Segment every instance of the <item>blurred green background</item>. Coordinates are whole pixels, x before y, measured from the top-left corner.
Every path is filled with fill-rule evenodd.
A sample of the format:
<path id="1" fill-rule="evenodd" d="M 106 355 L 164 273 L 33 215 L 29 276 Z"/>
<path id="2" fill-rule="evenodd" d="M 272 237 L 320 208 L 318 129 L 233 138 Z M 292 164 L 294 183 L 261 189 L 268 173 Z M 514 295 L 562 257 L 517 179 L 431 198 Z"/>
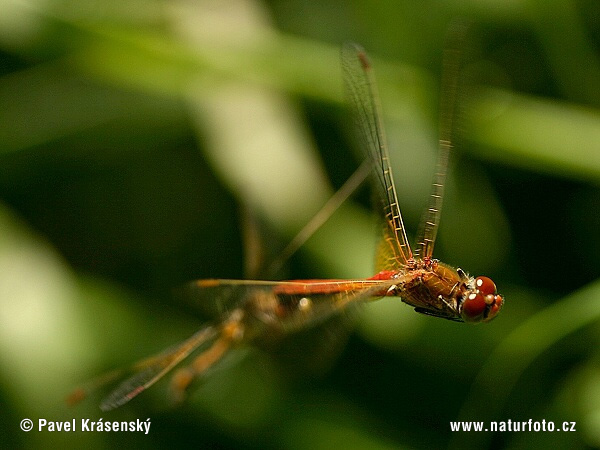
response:
<path id="1" fill-rule="evenodd" d="M 529 448 L 546 445 L 564 448 L 600 447 L 600 262 L 600 3 L 591 0 L 314 2 L 308 1 L 191 1 L 127 0 L 113 1 L 1 0 L 0 23 L 0 433 L 3 444 L 15 448 L 110 448 L 117 444 L 143 448 L 183 445 L 217 448 Z M 240 349 L 193 391 L 187 405 L 170 409 L 162 382 L 116 412 L 100 413 L 100 394 L 71 409 L 63 399 L 75 385 L 107 369 L 127 364 L 187 338 L 203 323 L 200 312 L 172 296 L 172 289 L 197 277 L 240 278 L 244 276 L 243 207 L 265 223 L 274 249 L 288 242 L 360 163 L 343 94 L 338 54 L 342 41 L 359 41 L 370 53 L 378 80 L 402 212 L 412 236 L 425 204 L 435 162 L 442 54 L 448 25 L 457 17 L 472 22 L 462 53 L 457 146 L 435 255 L 444 262 L 493 278 L 507 301 L 503 312 L 492 324 L 470 326 L 419 316 L 396 299 L 384 299 L 361 308 L 352 334 L 321 328 L 297 337 L 278 357 L 257 349 Z M 362 189 L 288 262 L 283 278 L 364 277 L 372 275 L 375 232 L 366 194 Z M 150 434 L 21 432 L 19 422 L 24 418 L 130 420 L 151 418 Z M 577 422 L 574 433 L 451 433 L 449 421 L 510 421 Z"/>

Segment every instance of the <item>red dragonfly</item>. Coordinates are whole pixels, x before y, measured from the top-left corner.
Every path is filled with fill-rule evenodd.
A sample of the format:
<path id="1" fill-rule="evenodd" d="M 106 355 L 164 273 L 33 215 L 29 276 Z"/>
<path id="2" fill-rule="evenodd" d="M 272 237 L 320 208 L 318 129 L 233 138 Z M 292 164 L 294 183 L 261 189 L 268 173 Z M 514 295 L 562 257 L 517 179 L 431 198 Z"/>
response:
<path id="1" fill-rule="evenodd" d="M 272 333 L 291 332 L 320 322 L 352 305 L 383 297 L 398 297 L 420 313 L 460 322 L 487 322 L 496 317 L 504 302 L 493 281 L 485 276 L 472 277 L 460 268 L 454 268 L 431 258 L 439 222 L 448 157 L 451 149 L 450 123 L 442 124 L 439 157 L 428 209 L 414 253 L 409 244 L 400 212 L 387 150 L 376 88 L 371 65 L 364 50 L 356 44 L 346 44 L 342 50 L 342 64 L 345 81 L 363 144 L 368 151 L 377 193 L 383 205 L 383 236 L 377 254 L 378 273 L 367 279 L 340 279 L 272 281 L 204 279 L 191 283 L 190 289 L 205 298 L 233 300 L 233 305 L 218 323 L 205 326 L 188 339 L 164 352 L 135 364 L 130 370 L 134 372 L 104 399 L 99 407 L 106 411 L 121 406 L 148 388 L 197 349 L 200 353 L 190 365 L 177 371 L 172 380 L 172 390 L 176 399 L 181 399 L 191 382 L 220 360 L 230 349 Z M 116 371 L 72 392 L 69 401 L 74 404 L 85 397 L 87 391 L 116 378 L 123 373 Z"/>

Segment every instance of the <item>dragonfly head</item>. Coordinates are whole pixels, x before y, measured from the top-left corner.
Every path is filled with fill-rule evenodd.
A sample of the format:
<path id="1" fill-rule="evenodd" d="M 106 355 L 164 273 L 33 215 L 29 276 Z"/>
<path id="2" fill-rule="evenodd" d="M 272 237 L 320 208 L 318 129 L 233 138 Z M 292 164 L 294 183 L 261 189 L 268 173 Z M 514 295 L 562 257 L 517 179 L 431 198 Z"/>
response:
<path id="1" fill-rule="evenodd" d="M 504 302 L 504 298 L 500 295 L 498 295 L 495 283 L 489 277 L 481 276 L 474 279 L 473 286 L 465 292 L 463 301 L 460 307 L 460 314 L 462 319 L 466 322 L 476 323 L 481 322 L 487 322 L 493 319 L 499 312 Z"/>

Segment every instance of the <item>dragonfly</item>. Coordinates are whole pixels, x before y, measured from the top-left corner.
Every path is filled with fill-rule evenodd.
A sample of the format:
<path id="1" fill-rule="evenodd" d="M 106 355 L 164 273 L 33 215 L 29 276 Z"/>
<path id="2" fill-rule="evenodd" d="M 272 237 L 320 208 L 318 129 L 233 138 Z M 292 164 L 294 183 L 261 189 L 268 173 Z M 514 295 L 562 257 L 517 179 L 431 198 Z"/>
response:
<path id="1" fill-rule="evenodd" d="M 171 392 L 174 400 L 181 400 L 194 380 L 202 376 L 231 350 L 267 335 L 294 332 L 322 322 L 354 305 L 385 297 L 397 297 L 419 313 L 458 322 L 476 323 L 488 322 L 496 317 L 504 304 L 504 297 L 498 294 L 495 283 L 486 276 L 472 277 L 460 268 L 454 268 L 432 257 L 440 218 L 449 155 L 452 148 L 450 120 L 446 120 L 440 128 L 440 150 L 429 203 L 414 252 L 408 241 L 397 198 L 383 126 L 382 117 L 372 66 L 364 49 L 356 44 L 344 44 L 341 54 L 343 76 L 362 144 L 365 148 L 375 186 L 374 190 L 380 202 L 383 233 L 377 251 L 377 274 L 367 279 L 336 279 L 276 281 L 205 279 L 192 282 L 188 287 L 191 295 L 196 294 L 205 299 L 230 299 L 232 306 L 214 323 L 206 325 L 189 338 L 159 354 L 136 363 L 126 371 L 114 371 L 75 390 L 68 399 L 69 403 L 78 403 L 91 390 L 130 373 L 99 405 L 105 411 L 122 406 L 147 389 L 194 352 L 199 353 L 189 365 L 176 371 L 171 382 Z M 454 99 L 445 99 L 451 104 Z"/>

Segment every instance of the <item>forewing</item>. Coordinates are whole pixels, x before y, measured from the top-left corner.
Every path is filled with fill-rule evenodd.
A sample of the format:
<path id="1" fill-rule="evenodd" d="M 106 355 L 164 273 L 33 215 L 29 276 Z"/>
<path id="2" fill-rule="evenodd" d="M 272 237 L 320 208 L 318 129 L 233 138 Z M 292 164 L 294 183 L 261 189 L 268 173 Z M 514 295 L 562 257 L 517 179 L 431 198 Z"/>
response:
<path id="1" fill-rule="evenodd" d="M 342 66 L 345 83 L 359 132 L 360 140 L 373 164 L 373 172 L 375 180 L 375 191 L 381 202 L 385 226 L 383 242 L 388 247 L 385 251 L 385 266 L 378 269 L 398 269 L 406 265 L 412 258 L 412 252 L 407 238 L 398 203 L 389 158 L 377 91 L 371 65 L 363 48 L 355 44 L 348 43 L 342 47 Z"/>
<path id="2" fill-rule="evenodd" d="M 453 136 L 454 120 L 458 91 L 461 48 L 464 44 L 466 34 L 468 30 L 468 24 L 461 20 L 452 23 L 448 31 L 446 38 L 447 47 L 444 52 L 440 108 L 440 129 L 438 158 L 430 195 L 428 208 L 425 213 L 418 234 L 416 254 L 420 258 L 432 258 L 434 247 L 440 220 L 449 160 L 453 146 Z"/>

